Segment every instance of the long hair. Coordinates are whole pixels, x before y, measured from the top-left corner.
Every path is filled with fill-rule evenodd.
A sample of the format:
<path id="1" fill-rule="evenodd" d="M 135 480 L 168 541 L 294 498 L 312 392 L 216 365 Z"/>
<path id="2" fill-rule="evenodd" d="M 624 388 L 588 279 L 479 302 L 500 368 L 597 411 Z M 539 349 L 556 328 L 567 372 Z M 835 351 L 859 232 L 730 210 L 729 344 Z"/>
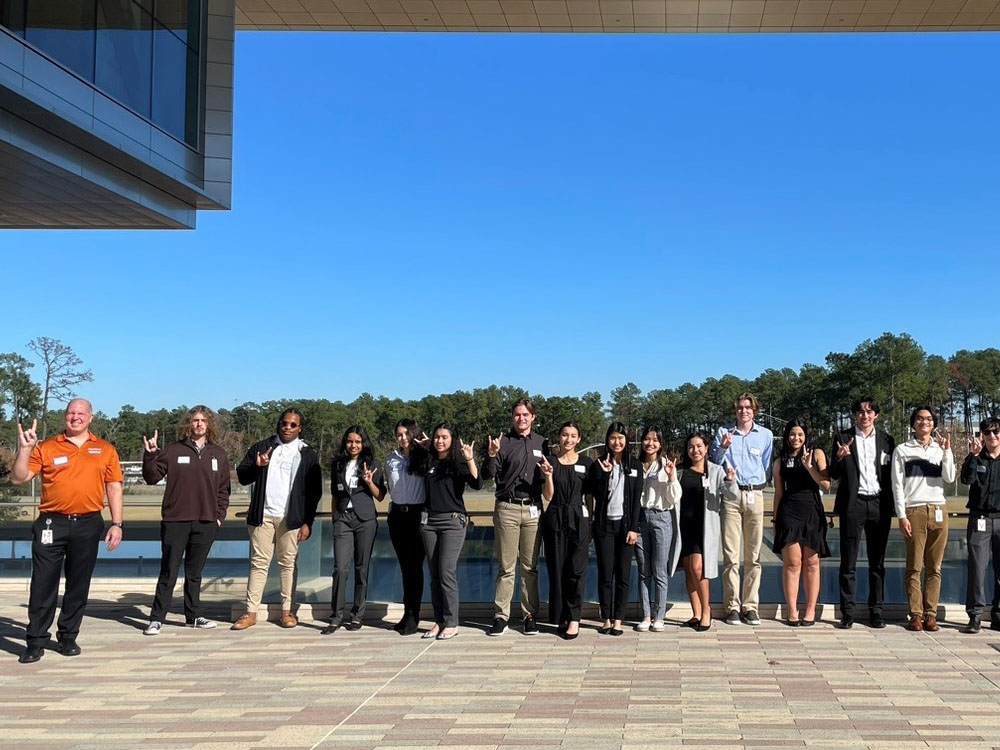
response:
<path id="1" fill-rule="evenodd" d="M 701 432 L 696 431 L 691 433 L 684 439 L 682 451 L 682 455 L 680 464 L 680 468 L 689 469 L 694 465 L 688 452 L 688 446 L 691 440 L 697 438 L 702 441 L 706 448 L 706 454 L 705 458 L 706 472 L 709 461 L 708 450 L 711 444 L 710 440 Z"/>
<path id="2" fill-rule="evenodd" d="M 422 450 L 415 456 L 411 451 L 411 463 L 412 473 L 419 476 L 425 476 L 431 468 L 437 466 L 441 474 L 451 474 L 457 471 L 457 467 L 465 462 L 460 449 L 460 438 L 456 428 L 448 422 L 442 422 L 435 426 L 431 432 L 431 446 L 426 451 Z M 433 438 L 438 430 L 447 430 L 451 436 L 452 440 L 451 448 L 448 457 L 444 459 L 438 459 L 437 451 L 433 446 Z"/>
<path id="3" fill-rule="evenodd" d="M 217 443 L 219 434 L 218 423 L 216 415 L 211 409 L 204 405 L 197 405 L 189 409 L 179 424 L 177 430 L 177 435 L 180 440 L 194 439 L 191 422 L 195 415 L 200 414 L 204 416 L 206 423 L 206 441 L 212 443 Z"/>
<path id="4" fill-rule="evenodd" d="M 801 452 L 797 455 L 793 453 L 789 443 L 789 437 L 792 429 L 796 427 L 801 428 L 805 436 L 805 440 L 803 444 L 803 449 L 809 449 L 811 446 L 811 441 L 808 424 L 804 418 L 800 416 L 796 416 L 786 424 L 783 434 L 782 446 L 778 457 L 781 467 L 785 467 L 789 459 L 793 459 L 796 465 L 801 463 Z"/>
<path id="5" fill-rule="evenodd" d="M 410 441 L 409 452 L 410 450 L 409 459 L 407 463 L 407 473 L 411 475 L 416 475 L 419 465 L 426 462 L 423 460 L 427 451 L 422 446 L 415 442 L 415 438 L 421 432 L 415 420 L 408 418 L 402 418 L 396 422 L 393 432 L 394 436 L 401 426 L 407 431 Z"/>
<path id="6" fill-rule="evenodd" d="M 631 449 L 631 443 L 628 436 L 628 429 L 623 423 L 615 421 L 611 423 L 607 429 L 605 439 L 605 460 L 610 460 L 613 455 L 609 445 L 610 438 L 613 433 L 617 433 L 622 434 L 625 438 L 625 445 L 621 454 L 623 467 L 627 465 L 627 461 L 631 456 L 630 447 Z"/>
<path id="7" fill-rule="evenodd" d="M 662 463 L 665 447 L 661 430 L 655 426 L 647 426 L 642 433 L 638 445 L 639 460 L 644 461 L 646 454 L 643 443 L 647 436 L 654 435 L 660 444 L 660 448 L 656 454 L 655 460 Z"/>
<path id="8" fill-rule="evenodd" d="M 360 425 L 352 425 L 346 429 L 343 434 L 338 452 L 334 458 L 333 465 L 335 476 L 345 469 L 351 458 L 347 453 L 346 446 L 348 436 L 353 433 L 361 436 L 362 446 L 361 451 L 357 458 L 357 464 L 359 472 L 363 463 L 367 464 L 370 469 L 374 464 L 374 450 L 366 432 Z"/>

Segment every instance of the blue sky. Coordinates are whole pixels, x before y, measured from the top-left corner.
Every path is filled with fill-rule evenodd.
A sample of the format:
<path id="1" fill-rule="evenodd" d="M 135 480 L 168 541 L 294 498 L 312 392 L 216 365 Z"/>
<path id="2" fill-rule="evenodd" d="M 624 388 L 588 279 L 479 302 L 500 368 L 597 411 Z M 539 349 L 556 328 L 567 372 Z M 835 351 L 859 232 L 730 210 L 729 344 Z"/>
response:
<path id="1" fill-rule="evenodd" d="M 657 35 L 245 33 L 237 35 L 234 210 L 200 214 L 195 232 L 3 232 L 0 239 L 10 290 L 0 351 L 20 351 L 36 335 L 56 336 L 75 348 L 96 376 L 85 392 L 107 413 L 128 402 L 142 409 L 202 401 L 220 407 L 283 396 L 351 400 L 363 391 L 406 398 L 496 384 L 518 384 L 545 395 L 603 392 L 630 380 L 647 390 L 729 373 L 751 378 L 766 367 L 799 366 L 888 331 L 910 333 L 931 353 L 998 345 L 995 326 L 978 324 L 983 293 L 995 300 L 1000 226 L 1000 34 Z"/>

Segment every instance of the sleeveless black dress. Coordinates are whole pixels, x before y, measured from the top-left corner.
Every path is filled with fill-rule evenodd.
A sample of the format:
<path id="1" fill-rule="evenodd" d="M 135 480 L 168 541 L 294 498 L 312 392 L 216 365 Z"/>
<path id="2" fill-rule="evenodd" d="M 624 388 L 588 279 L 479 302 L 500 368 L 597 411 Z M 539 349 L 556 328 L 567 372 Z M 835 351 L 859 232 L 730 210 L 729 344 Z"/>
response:
<path id="1" fill-rule="evenodd" d="M 830 553 L 826 542 L 826 518 L 819 494 L 819 487 L 797 457 L 791 467 L 786 463 L 781 466 L 781 477 L 783 484 L 783 491 L 776 518 L 773 551 L 779 554 L 785 545 L 797 543 L 815 550 L 821 557 L 828 557 Z"/>

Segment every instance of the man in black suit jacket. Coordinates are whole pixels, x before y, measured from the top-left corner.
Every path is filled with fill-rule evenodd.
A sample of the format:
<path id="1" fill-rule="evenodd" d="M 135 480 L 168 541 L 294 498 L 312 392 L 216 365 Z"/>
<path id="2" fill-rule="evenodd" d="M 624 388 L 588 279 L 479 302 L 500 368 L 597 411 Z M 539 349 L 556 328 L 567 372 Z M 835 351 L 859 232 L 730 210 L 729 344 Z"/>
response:
<path id="1" fill-rule="evenodd" d="M 829 475 L 832 479 L 839 480 L 834 509 L 839 518 L 841 561 L 839 574 L 841 617 L 839 627 L 848 629 L 854 622 L 856 576 L 855 572 L 862 531 L 866 540 L 868 563 L 870 625 L 875 628 L 886 627 L 882 612 L 884 596 L 885 553 L 894 513 L 891 479 L 891 456 L 896 444 L 889 435 L 875 428 L 880 410 L 872 397 L 862 396 L 853 403 L 851 409 L 854 427 L 838 433 L 830 453 Z"/>

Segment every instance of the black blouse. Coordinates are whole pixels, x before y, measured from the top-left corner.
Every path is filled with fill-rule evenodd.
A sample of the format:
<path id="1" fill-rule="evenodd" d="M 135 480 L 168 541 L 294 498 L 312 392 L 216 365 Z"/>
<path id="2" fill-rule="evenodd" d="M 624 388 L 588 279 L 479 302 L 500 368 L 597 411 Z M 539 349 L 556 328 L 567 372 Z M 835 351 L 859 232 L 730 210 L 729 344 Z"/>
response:
<path id="1" fill-rule="evenodd" d="M 593 461 L 589 457 L 578 455 L 576 464 L 564 465 L 556 458 L 552 458 L 550 462 L 553 468 L 553 483 L 554 493 L 548 508 L 569 508 L 579 510 L 583 505 L 583 495 L 591 493 L 589 476 L 588 472 Z"/>
<path id="2" fill-rule="evenodd" d="M 466 514 L 463 495 L 465 486 L 477 490 L 481 488 L 481 480 L 477 475 L 474 479 L 466 461 L 456 465 L 451 459 L 444 461 L 433 459 L 425 477 L 426 510 L 431 513 L 447 513 L 454 512 Z"/>

